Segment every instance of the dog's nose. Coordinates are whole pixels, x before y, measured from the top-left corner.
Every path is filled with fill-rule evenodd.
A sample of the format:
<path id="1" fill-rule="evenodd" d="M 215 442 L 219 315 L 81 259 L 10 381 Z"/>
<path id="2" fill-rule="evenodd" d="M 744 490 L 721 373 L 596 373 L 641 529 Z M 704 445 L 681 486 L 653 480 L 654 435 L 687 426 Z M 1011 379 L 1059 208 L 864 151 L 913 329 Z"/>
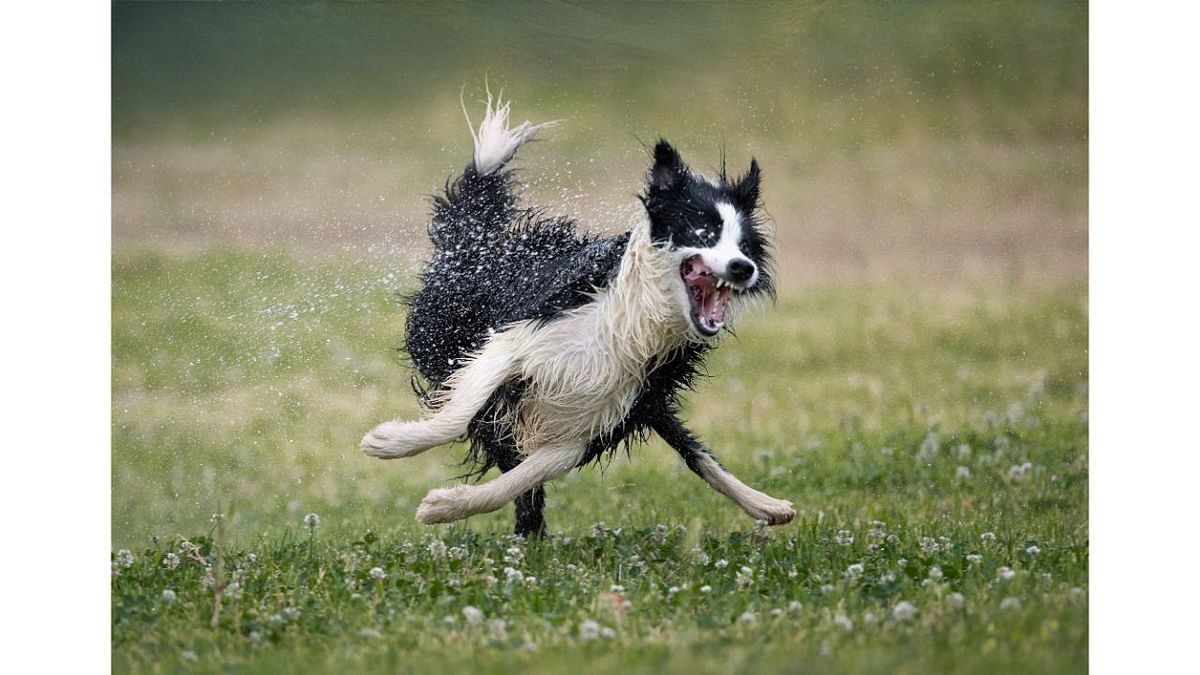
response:
<path id="1" fill-rule="evenodd" d="M 743 258 L 736 258 L 727 264 L 727 274 L 730 279 L 735 282 L 742 283 L 752 278 L 756 270 L 754 263 L 747 259 Z"/>

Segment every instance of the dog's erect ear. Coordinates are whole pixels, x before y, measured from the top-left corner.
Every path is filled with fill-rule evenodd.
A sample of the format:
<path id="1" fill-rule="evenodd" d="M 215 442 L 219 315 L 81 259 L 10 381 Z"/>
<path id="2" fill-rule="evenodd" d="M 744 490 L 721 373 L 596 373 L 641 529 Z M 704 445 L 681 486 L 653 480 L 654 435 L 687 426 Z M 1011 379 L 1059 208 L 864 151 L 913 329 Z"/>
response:
<path id="1" fill-rule="evenodd" d="M 654 164 L 651 169 L 649 179 L 649 189 L 656 191 L 669 191 L 680 190 L 688 178 L 688 171 L 679 153 L 665 140 L 660 140 L 656 145 L 654 151 Z"/>
<path id="2" fill-rule="evenodd" d="M 749 171 L 739 180 L 733 188 L 734 197 L 741 208 L 748 211 L 753 209 L 757 206 L 759 198 L 760 176 L 761 172 L 756 159 L 752 159 Z"/>

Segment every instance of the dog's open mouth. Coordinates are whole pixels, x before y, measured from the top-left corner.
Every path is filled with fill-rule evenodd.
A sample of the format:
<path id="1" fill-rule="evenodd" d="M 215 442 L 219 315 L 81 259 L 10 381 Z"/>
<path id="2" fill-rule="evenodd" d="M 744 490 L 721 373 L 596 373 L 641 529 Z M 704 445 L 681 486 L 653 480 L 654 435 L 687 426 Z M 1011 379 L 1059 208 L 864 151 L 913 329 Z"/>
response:
<path id="1" fill-rule="evenodd" d="M 705 264 L 700 256 L 696 255 L 684 261 L 681 266 L 681 274 L 691 305 L 691 317 L 693 325 L 702 336 L 711 337 L 717 335 L 724 324 L 725 312 L 732 287 L 720 278 Z"/>

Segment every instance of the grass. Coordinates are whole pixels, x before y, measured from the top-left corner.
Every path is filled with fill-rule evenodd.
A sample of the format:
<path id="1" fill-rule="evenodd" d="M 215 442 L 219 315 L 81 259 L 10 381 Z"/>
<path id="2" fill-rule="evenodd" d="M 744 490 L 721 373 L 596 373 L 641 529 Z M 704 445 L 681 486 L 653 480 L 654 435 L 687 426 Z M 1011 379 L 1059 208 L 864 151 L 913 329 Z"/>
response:
<path id="1" fill-rule="evenodd" d="M 360 435 L 381 419 L 417 413 L 405 371 L 395 353 L 403 318 L 392 298 L 410 282 L 400 266 L 335 258 L 322 261 L 212 249 L 198 255 L 116 253 L 113 272 L 113 551 L 112 587 L 112 659 L 116 672 L 229 671 L 556 672 L 586 668 L 627 673 L 828 672 L 1084 672 L 1087 667 L 1088 548 L 1087 295 L 1081 285 L 890 286 L 852 283 L 790 288 L 759 316 L 751 315 L 712 359 L 713 380 L 691 396 L 687 417 L 729 467 L 750 484 L 795 502 L 800 515 L 791 525 L 764 531 L 684 469 L 672 452 L 656 440 L 607 466 L 570 474 L 548 491 L 550 539 L 527 543 L 510 539 L 511 509 L 450 526 L 424 528 L 411 519 L 420 496 L 457 475 L 458 447 L 391 464 L 366 459 L 354 449 Z M 320 526 L 305 525 L 307 513 L 319 514 Z"/>

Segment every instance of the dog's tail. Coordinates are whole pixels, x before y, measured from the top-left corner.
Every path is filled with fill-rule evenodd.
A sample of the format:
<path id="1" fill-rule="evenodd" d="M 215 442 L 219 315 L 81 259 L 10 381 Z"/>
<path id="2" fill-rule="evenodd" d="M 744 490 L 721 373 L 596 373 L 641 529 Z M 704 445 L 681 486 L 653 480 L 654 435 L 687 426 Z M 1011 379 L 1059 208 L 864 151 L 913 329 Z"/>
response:
<path id="1" fill-rule="evenodd" d="M 474 143 L 473 158 L 461 176 L 446 186 L 444 196 L 436 196 L 430 234 L 435 246 L 445 248 L 461 245 L 464 238 L 485 239 L 488 233 L 502 231 L 512 219 L 516 201 L 511 189 L 511 172 L 502 169 L 511 160 L 520 146 L 529 141 L 542 129 L 556 125 L 557 121 L 536 124 L 526 121 L 514 127 L 509 127 L 510 101 L 503 101 L 502 94 L 494 99 L 489 89 L 483 120 L 476 129 L 464 104 L 460 99 Z"/>

